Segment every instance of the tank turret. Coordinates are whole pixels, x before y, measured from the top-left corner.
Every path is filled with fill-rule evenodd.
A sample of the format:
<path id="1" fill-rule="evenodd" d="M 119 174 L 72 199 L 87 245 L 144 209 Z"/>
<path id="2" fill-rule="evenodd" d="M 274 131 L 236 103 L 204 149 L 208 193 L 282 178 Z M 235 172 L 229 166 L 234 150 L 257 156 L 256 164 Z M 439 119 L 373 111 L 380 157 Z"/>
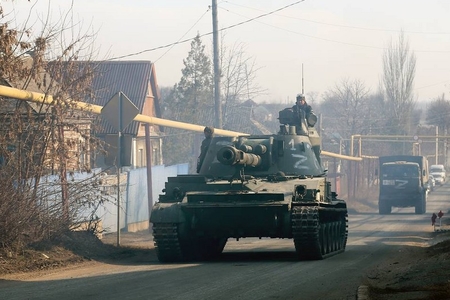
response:
<path id="1" fill-rule="evenodd" d="M 236 164 L 243 169 L 244 174 L 256 177 L 267 177 L 281 172 L 290 176 L 304 176 L 309 177 L 324 176 L 326 171 L 321 164 L 320 155 L 320 138 L 317 132 L 313 126 L 308 126 L 306 119 L 297 120 L 292 113 L 292 109 L 280 111 L 280 131 L 276 134 L 269 136 L 265 135 L 245 136 L 237 138 L 229 138 L 226 142 L 223 137 L 213 138 L 208 152 L 200 170 L 199 174 L 212 178 L 228 178 L 235 173 Z"/>

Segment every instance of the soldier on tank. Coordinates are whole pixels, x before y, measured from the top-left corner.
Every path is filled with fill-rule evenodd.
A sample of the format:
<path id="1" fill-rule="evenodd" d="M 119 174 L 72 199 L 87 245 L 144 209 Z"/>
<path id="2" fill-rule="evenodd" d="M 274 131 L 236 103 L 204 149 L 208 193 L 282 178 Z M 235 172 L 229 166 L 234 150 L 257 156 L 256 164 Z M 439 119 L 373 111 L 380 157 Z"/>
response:
<path id="1" fill-rule="evenodd" d="M 305 97 L 303 94 L 297 94 L 296 99 L 296 104 L 292 107 L 294 112 L 296 116 L 299 116 L 301 110 L 305 112 L 305 118 L 309 118 L 308 117 L 312 110 L 311 106 L 307 104 Z"/>
<path id="2" fill-rule="evenodd" d="M 294 119 L 297 126 L 302 124 L 303 123 L 302 118 L 306 119 L 306 122 L 309 127 L 313 127 L 316 123 L 317 121 L 317 117 L 314 113 L 310 105 L 306 103 L 305 96 L 302 94 L 298 94 L 296 97 L 296 103 L 292 108 L 294 116 Z"/>
<path id="3" fill-rule="evenodd" d="M 210 144 L 214 133 L 214 128 L 212 127 L 208 126 L 204 128 L 204 131 L 205 139 L 202 141 L 200 154 L 197 161 L 197 173 L 199 173 L 205 157 Z"/>

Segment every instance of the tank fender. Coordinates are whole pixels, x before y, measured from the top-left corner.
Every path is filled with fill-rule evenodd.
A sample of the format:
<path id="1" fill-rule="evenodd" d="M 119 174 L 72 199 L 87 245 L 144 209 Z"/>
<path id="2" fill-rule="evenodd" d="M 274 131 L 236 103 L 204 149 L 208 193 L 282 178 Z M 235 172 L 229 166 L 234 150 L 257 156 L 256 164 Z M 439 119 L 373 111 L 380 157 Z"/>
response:
<path id="1" fill-rule="evenodd" d="M 182 211 L 179 203 L 158 203 L 153 207 L 150 218 L 150 222 L 155 223 L 161 222 L 166 223 L 181 223 L 185 221 L 185 218 Z"/>

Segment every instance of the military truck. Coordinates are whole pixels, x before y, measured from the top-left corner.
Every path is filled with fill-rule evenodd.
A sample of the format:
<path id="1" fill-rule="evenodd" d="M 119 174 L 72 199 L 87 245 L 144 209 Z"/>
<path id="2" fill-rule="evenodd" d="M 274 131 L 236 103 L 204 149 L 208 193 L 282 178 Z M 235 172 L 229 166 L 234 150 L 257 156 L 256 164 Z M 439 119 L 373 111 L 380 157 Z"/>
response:
<path id="1" fill-rule="evenodd" d="M 415 214 L 424 214 L 426 211 L 426 206 L 428 190 L 428 162 L 425 156 L 395 155 L 397 156 L 385 156 L 379 157 L 379 214 L 390 214 L 393 207 L 415 207 Z"/>
<path id="2" fill-rule="evenodd" d="M 152 224 L 156 253 L 160 261 L 168 262 L 213 259 L 222 253 L 228 239 L 233 238 L 237 240 L 250 237 L 292 239 L 298 259 L 323 259 L 344 251 L 347 240 L 347 207 L 345 201 L 337 198 L 337 194 L 331 191 L 331 184 L 326 177 L 326 171 L 321 164 L 320 153 L 320 138 L 314 126 L 318 118 L 312 113 L 306 117 L 303 111 L 300 117 L 295 114 L 291 107 L 279 112 L 280 130 L 276 134 L 229 137 L 213 137 L 198 175 L 180 175 L 168 178 L 163 191 L 152 210 L 150 220 Z"/>

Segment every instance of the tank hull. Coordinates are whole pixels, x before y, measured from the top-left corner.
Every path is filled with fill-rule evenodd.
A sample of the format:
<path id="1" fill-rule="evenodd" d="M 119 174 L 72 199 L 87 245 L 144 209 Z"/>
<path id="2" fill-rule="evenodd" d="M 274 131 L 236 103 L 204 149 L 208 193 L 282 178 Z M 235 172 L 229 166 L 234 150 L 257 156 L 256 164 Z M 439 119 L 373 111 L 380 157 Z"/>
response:
<path id="1" fill-rule="evenodd" d="M 226 181 L 204 182 L 202 188 L 198 183 L 194 191 L 186 191 L 181 201 L 164 203 L 160 202 L 154 206 L 151 216 L 155 243 L 159 260 L 167 262 L 210 259 L 220 254 L 227 240 L 253 237 L 282 238 L 293 239 L 296 252 L 300 259 L 321 259 L 344 251 L 347 238 L 347 211 L 345 202 L 337 199 L 329 202 L 320 201 L 320 197 L 316 195 L 315 199 L 303 199 L 295 198 L 294 186 L 305 186 L 311 189 L 318 188 L 326 183 L 325 178 L 315 178 L 313 179 L 293 179 L 282 182 L 270 182 L 259 180 L 231 185 Z M 189 180 L 185 177 L 178 181 L 175 176 L 165 190 L 181 190 L 189 186 Z M 174 199 L 163 198 L 163 201 L 174 201 Z M 193 176 L 191 182 L 200 180 Z"/>

